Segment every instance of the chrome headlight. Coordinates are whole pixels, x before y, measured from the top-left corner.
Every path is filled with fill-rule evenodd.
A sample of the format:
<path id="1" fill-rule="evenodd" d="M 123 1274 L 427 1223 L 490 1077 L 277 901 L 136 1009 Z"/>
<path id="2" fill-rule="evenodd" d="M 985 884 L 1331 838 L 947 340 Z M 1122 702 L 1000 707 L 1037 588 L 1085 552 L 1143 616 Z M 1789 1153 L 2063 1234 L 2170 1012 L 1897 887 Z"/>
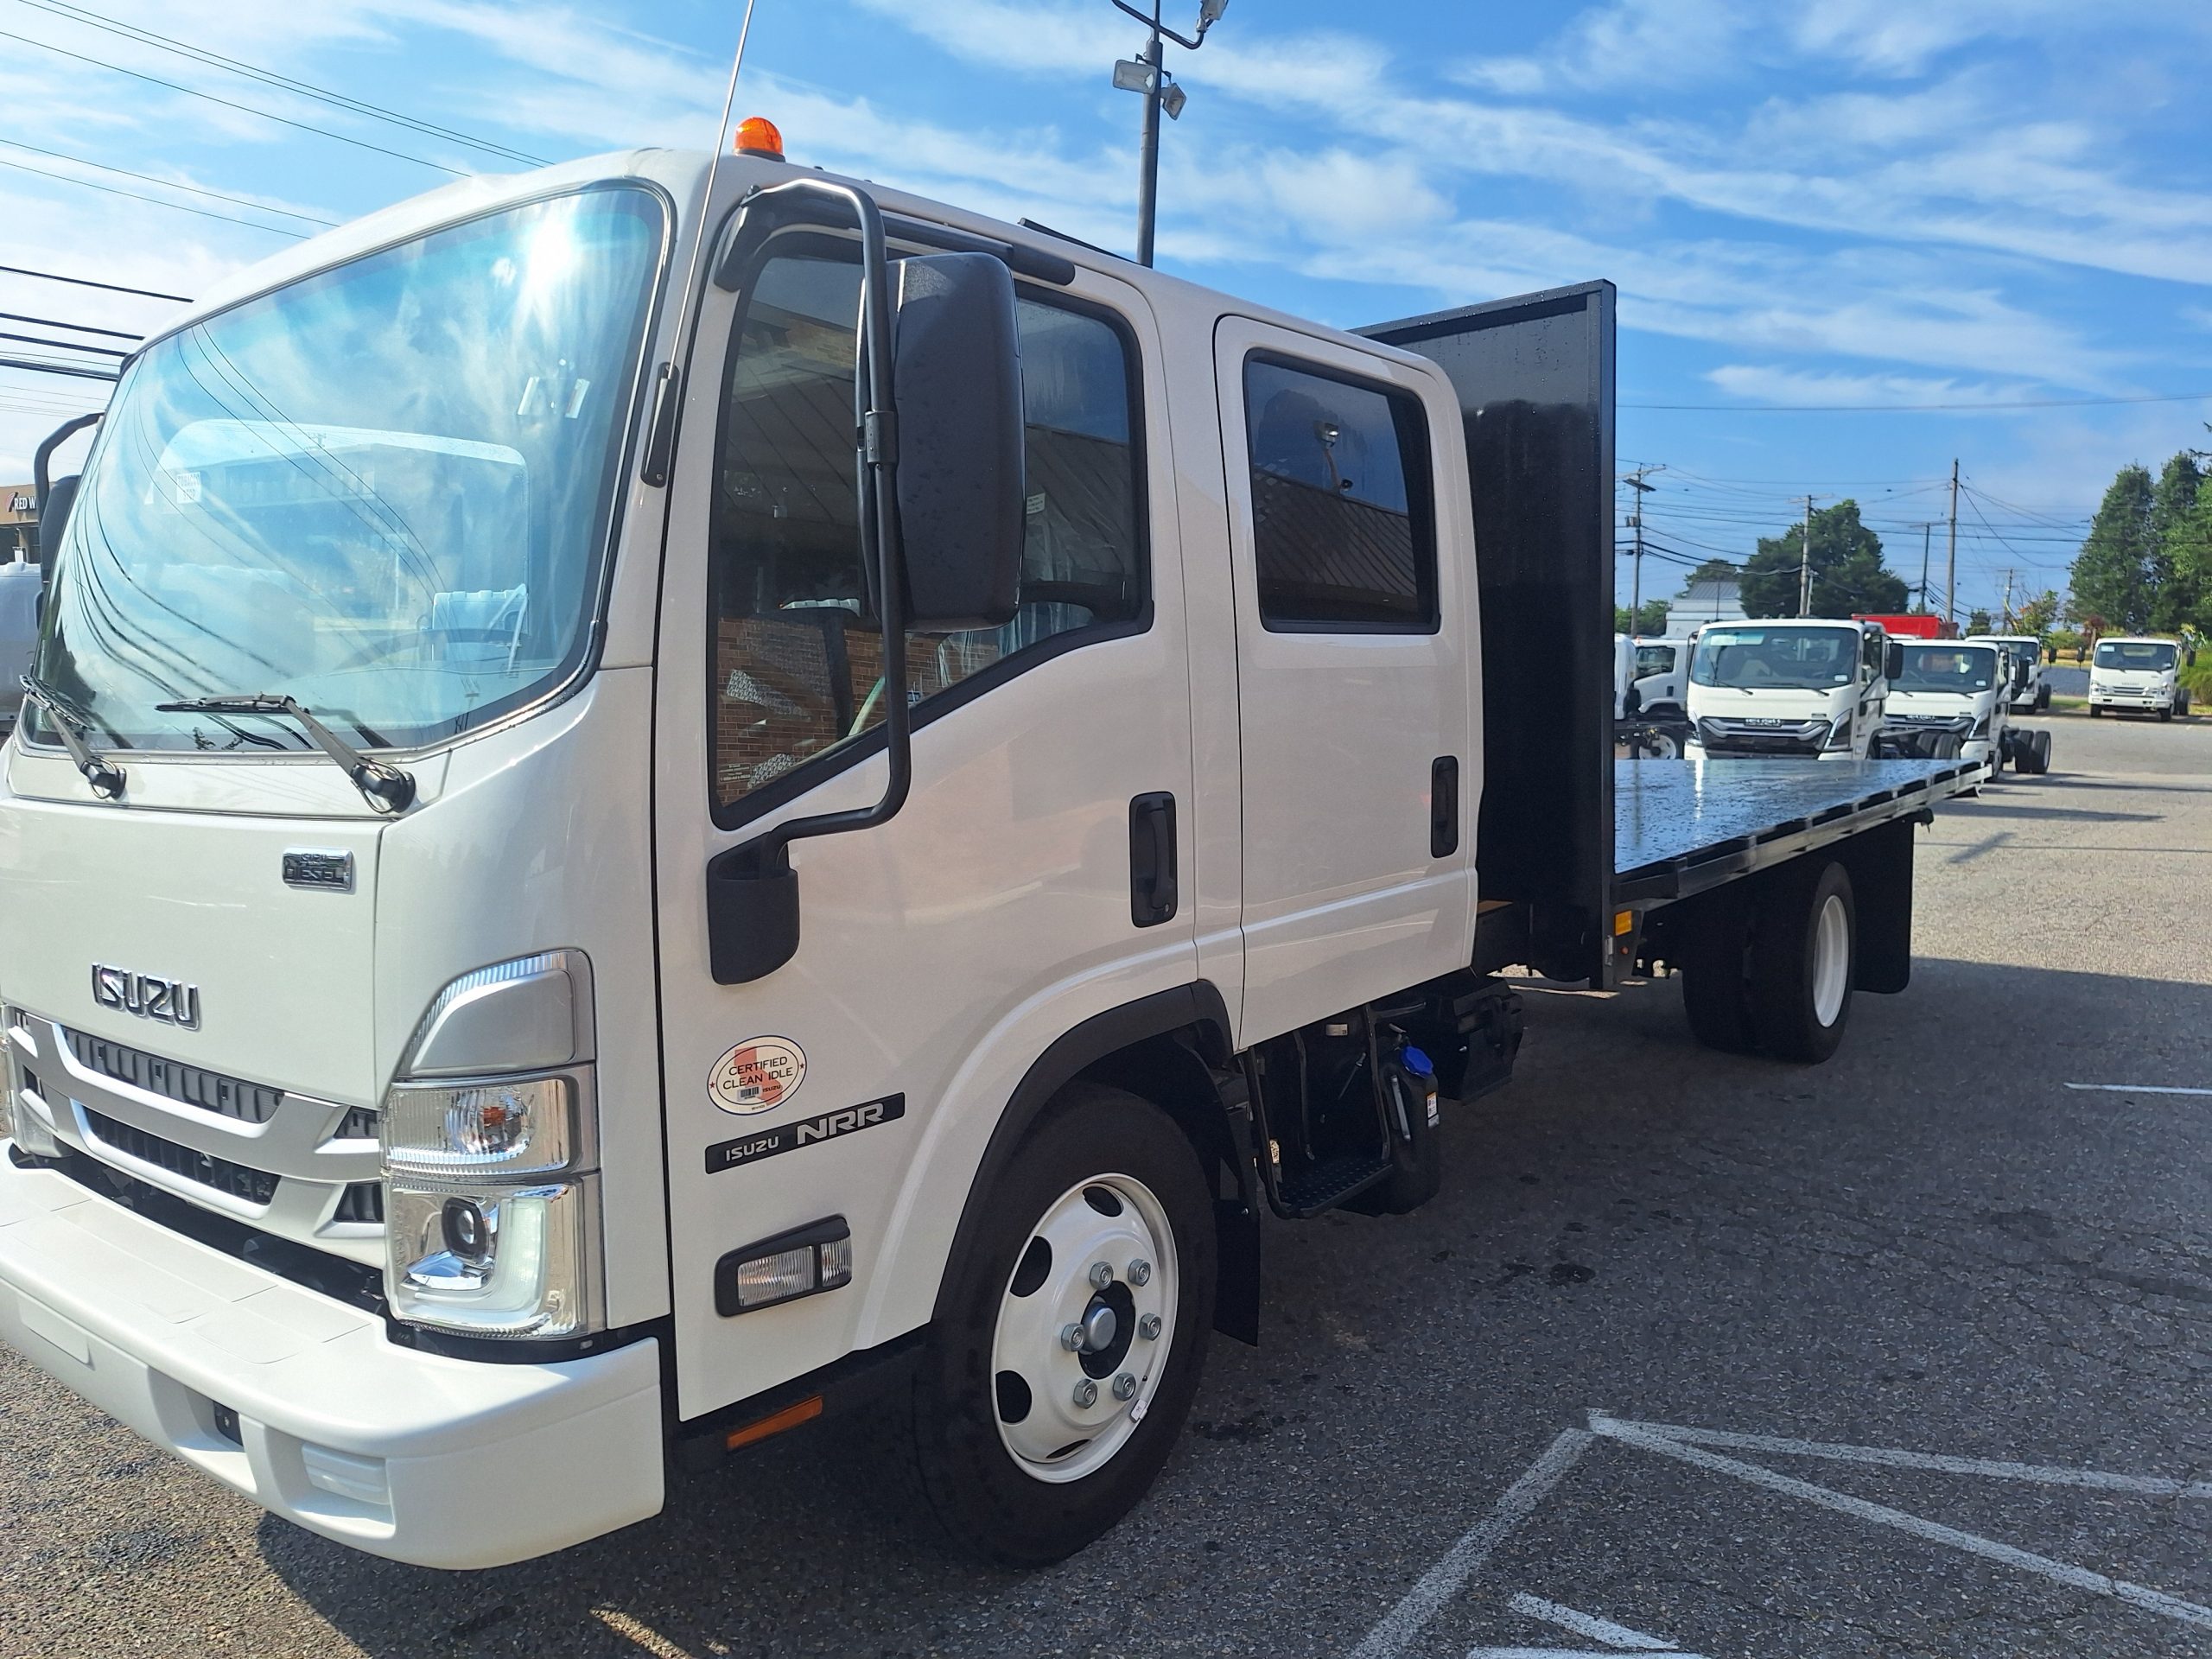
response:
<path id="1" fill-rule="evenodd" d="M 486 1338 L 564 1338 L 601 1328 L 604 1318 L 597 1166 L 598 1138 L 590 968 L 581 952 L 563 950 L 517 959 L 461 975 L 438 995 L 420 1025 L 384 1103 L 381 1128 L 387 1200 L 387 1295 L 396 1319 Z"/>

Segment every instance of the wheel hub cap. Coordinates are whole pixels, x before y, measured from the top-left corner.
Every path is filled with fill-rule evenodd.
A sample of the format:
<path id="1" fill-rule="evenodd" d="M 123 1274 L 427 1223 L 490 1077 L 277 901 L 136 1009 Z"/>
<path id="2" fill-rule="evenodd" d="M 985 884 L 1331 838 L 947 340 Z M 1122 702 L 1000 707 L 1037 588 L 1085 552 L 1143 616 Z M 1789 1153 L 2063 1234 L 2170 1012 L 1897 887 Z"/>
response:
<path id="1" fill-rule="evenodd" d="M 1054 1201 L 1035 1224 L 1002 1294 L 993 1340 L 994 1408 L 1002 1443 L 1019 1467 L 1039 1480 L 1056 1483 L 1078 1479 L 1103 1466 L 1128 1440 L 1147 1411 L 1172 1348 L 1179 1296 L 1179 1275 L 1172 1231 L 1157 1197 L 1135 1178 L 1112 1173 L 1079 1183 Z"/>

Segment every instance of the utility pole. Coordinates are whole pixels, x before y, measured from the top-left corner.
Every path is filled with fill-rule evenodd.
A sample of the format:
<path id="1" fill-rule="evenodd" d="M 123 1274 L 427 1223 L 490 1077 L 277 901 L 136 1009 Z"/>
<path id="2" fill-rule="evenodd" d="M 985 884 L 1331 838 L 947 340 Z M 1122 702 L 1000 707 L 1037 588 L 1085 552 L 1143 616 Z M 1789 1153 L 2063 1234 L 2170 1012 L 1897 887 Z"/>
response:
<path id="1" fill-rule="evenodd" d="M 1917 609 L 1923 613 L 1927 612 L 1927 588 L 1933 521 L 1923 524 L 1923 566 L 1918 589 Z"/>
<path id="2" fill-rule="evenodd" d="M 1637 493 L 1632 501 L 1633 512 L 1630 522 L 1634 532 L 1634 556 L 1629 632 L 1633 635 L 1637 628 L 1640 612 L 1641 563 L 1643 554 L 1643 512 L 1642 498 L 1657 487 L 1644 481 L 1648 474 L 1665 470 L 1664 465 L 1642 465 L 1623 478 Z"/>
<path id="3" fill-rule="evenodd" d="M 1801 558 L 1801 594 L 1799 615 L 1802 617 L 1810 615 L 1810 585 L 1809 550 L 1810 527 L 1814 498 L 1808 493 L 1805 499 L 1805 512 L 1802 528 L 1802 550 Z"/>
<path id="4" fill-rule="evenodd" d="M 2006 573 L 2005 591 L 2001 612 L 2001 625 L 2007 632 L 2011 632 L 2013 613 L 2011 600 L 2015 572 L 2008 569 Z"/>
<path id="5" fill-rule="evenodd" d="M 1950 480 L 1947 567 L 1946 619 L 1955 634 L 1955 579 L 1958 505 L 1960 481 L 1959 461 L 1955 457 Z"/>
<path id="6" fill-rule="evenodd" d="M 1160 139 L 1160 118 L 1163 107 L 1170 119 L 1179 119 L 1187 96 L 1165 73 L 1163 38 L 1196 51 L 1227 9 L 1228 0 L 1202 0 L 1195 35 L 1187 39 L 1164 26 L 1160 16 L 1162 0 L 1153 0 L 1149 16 L 1125 0 L 1112 0 L 1117 9 L 1146 25 L 1147 35 L 1137 58 L 1116 63 L 1112 84 L 1118 89 L 1139 92 L 1145 99 L 1141 126 L 1136 262 L 1149 268 L 1154 263 Z"/>

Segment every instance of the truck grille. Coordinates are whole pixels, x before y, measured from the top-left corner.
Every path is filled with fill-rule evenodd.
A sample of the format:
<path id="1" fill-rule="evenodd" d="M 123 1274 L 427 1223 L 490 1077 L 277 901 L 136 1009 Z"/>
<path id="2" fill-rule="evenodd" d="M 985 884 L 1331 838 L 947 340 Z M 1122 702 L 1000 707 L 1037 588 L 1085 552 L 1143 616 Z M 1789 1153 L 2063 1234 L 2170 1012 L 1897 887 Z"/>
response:
<path id="1" fill-rule="evenodd" d="M 277 1176 L 189 1148 L 86 1108 L 83 1116 L 92 1135 L 109 1147 L 175 1176 L 198 1183 L 232 1198 L 258 1205 L 267 1205 L 276 1196 Z"/>
<path id="2" fill-rule="evenodd" d="M 268 1122 L 282 1104 L 284 1092 L 168 1059 L 110 1040 L 71 1029 L 66 1033 L 71 1048 L 80 1065 L 111 1078 L 181 1103 L 255 1125 Z"/>

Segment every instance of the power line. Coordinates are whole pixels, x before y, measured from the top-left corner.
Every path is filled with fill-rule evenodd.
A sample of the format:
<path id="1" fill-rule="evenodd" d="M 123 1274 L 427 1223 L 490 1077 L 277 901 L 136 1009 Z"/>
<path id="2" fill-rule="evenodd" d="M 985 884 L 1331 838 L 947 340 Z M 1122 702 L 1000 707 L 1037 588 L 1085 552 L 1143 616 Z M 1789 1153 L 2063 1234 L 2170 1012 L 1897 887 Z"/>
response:
<path id="1" fill-rule="evenodd" d="M 0 264 L 0 273 L 187 304 L 194 302 L 188 297 L 27 268 Z"/>
<path id="2" fill-rule="evenodd" d="M 547 159 L 417 118 L 396 111 L 284 75 L 140 28 L 60 0 L 21 0 L 22 3 L 75 22 L 187 57 L 333 106 L 534 166 L 549 165 Z"/>
<path id="3" fill-rule="evenodd" d="M 92 66 L 311 133 L 461 177 L 471 176 L 464 170 L 241 103 L 79 53 L 10 31 L 0 30 L 0 38 L 30 45 Z"/>
<path id="4" fill-rule="evenodd" d="M 109 347 L 92 345 L 79 345 L 73 342 L 3 331 L 0 331 L 0 340 L 19 342 L 119 359 L 128 358 L 129 353 Z"/>
<path id="5" fill-rule="evenodd" d="M 12 355 L 0 355 L 0 367 L 21 369 L 25 371 L 112 382 L 120 378 L 117 372 L 87 365 L 66 364 L 57 360 L 40 359 Z"/>
<path id="6" fill-rule="evenodd" d="M 1878 404 L 1810 405 L 1619 403 L 1617 408 L 1632 410 L 1734 413 L 1791 413 L 2000 412 L 2005 410 L 2179 403 L 2212 400 L 2212 391 L 2208 392 L 2070 399 L 2047 399 L 1954 404 Z"/>
<path id="7" fill-rule="evenodd" d="M 289 217 L 329 227 L 335 227 L 339 222 L 291 210 L 270 206 L 250 199 L 168 180 L 0 137 L 0 144 L 105 172 L 112 173 L 162 187 L 251 207 L 258 211 Z"/>
<path id="8" fill-rule="evenodd" d="M 296 232 L 232 215 L 166 200 L 138 192 L 127 190 L 1 157 L 0 166 L 22 171 L 60 181 L 213 219 L 228 222 L 296 239 L 305 239 L 305 233 Z"/>
<path id="9" fill-rule="evenodd" d="M 67 322 L 40 316 L 0 311 L 0 319 L 132 340 L 143 339 L 142 335 L 124 331 Z"/>

